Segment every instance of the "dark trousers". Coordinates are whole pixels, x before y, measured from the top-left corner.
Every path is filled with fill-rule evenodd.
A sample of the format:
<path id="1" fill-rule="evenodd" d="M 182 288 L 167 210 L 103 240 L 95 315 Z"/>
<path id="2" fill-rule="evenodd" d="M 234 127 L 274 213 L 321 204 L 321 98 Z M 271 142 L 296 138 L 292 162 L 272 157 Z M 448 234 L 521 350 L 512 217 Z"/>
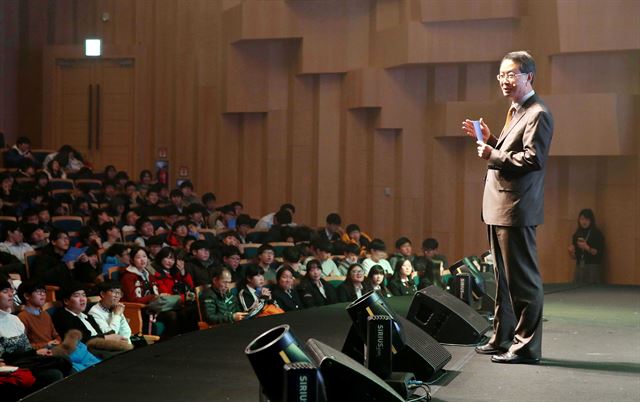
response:
<path id="1" fill-rule="evenodd" d="M 509 227 L 489 225 L 489 235 L 495 267 L 496 282 L 498 286 L 496 298 L 495 316 L 493 324 L 494 328 L 494 333 L 489 343 L 497 347 L 508 349 L 513 353 L 530 358 L 541 358 L 541 352 L 543 298 L 544 294 L 538 264 L 536 241 L 536 227 Z"/>

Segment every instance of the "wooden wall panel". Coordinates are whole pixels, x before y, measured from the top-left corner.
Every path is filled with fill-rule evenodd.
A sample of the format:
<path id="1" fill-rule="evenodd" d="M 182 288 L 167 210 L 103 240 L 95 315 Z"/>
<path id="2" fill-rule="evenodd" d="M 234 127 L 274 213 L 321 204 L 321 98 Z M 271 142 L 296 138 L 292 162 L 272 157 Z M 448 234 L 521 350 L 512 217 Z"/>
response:
<path id="1" fill-rule="evenodd" d="M 608 281 L 640 284 L 640 169 L 637 134 L 640 87 L 640 9 L 636 0 L 356 0 L 296 1 L 274 0 L 55 0 L 6 0 L 0 6 L 6 21 L 0 41 L 0 81 L 4 90 L 0 96 L 0 125 L 12 142 L 18 133 L 32 136 L 36 145 L 47 130 L 40 118 L 42 83 L 42 51 L 50 45 L 79 45 L 88 35 L 100 35 L 107 46 L 136 47 L 136 83 L 143 95 L 136 99 L 136 170 L 152 167 L 159 147 L 168 147 L 173 182 L 179 165 L 187 167 L 199 193 L 212 190 L 223 204 L 240 198 L 251 215 L 258 217 L 289 201 L 297 205 L 296 221 L 320 226 L 328 212 L 341 212 L 345 224 L 356 222 L 368 233 L 384 239 L 391 249 L 398 236 L 409 235 L 417 250 L 424 237 L 436 236 L 451 261 L 486 249 L 486 232 L 479 218 L 484 164 L 475 155 L 474 141 L 460 134 L 461 119 L 483 117 L 496 133 L 502 125 L 507 105 L 494 78 L 503 53 L 519 48 L 531 49 L 538 63 L 535 89 L 552 106 L 557 128 L 547 172 L 546 221 L 539 229 L 540 260 L 545 282 L 564 282 L 573 278 L 573 263 L 565 252 L 580 208 L 593 207 L 608 240 Z M 109 12 L 109 21 L 102 21 L 102 12 Z"/>

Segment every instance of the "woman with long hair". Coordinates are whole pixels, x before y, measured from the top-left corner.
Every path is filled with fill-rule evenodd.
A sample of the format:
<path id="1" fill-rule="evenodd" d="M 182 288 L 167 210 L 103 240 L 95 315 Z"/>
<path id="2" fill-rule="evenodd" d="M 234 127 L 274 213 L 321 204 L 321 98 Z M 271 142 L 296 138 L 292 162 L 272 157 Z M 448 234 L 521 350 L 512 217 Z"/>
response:
<path id="1" fill-rule="evenodd" d="M 322 278 L 322 270 L 320 261 L 316 259 L 306 262 L 306 274 L 301 280 L 297 290 L 299 295 L 302 300 L 306 308 L 333 304 L 338 302 L 338 297 L 335 288 Z"/>
<path id="2" fill-rule="evenodd" d="M 397 260 L 392 278 L 389 283 L 389 289 L 394 296 L 413 295 L 418 289 L 414 280 L 417 275 L 410 260 L 407 259 Z"/>
<path id="3" fill-rule="evenodd" d="M 582 209 L 578 216 L 578 226 L 572 237 L 572 242 L 568 250 L 571 257 L 576 260 L 575 279 L 575 283 L 591 284 L 600 283 L 602 274 L 601 269 L 602 259 L 605 247 L 603 233 L 597 228 L 595 215 L 591 209 Z"/>
<path id="4" fill-rule="evenodd" d="M 164 324 L 165 330 L 161 336 L 167 338 L 176 334 L 178 330 L 178 316 L 173 306 L 169 306 L 171 299 L 166 298 L 169 294 L 159 292 L 158 285 L 154 277 L 149 271 L 149 257 L 145 248 L 135 245 L 130 249 L 130 264 L 125 270 L 121 277 L 121 281 L 124 301 L 146 304 L 148 313 L 157 315 L 157 320 Z"/>
<path id="5" fill-rule="evenodd" d="M 367 280 L 373 289 L 383 296 L 386 297 L 391 297 L 392 295 L 385 282 L 386 280 L 386 276 L 383 268 L 379 265 L 375 265 L 371 267 L 371 268 L 367 277 Z"/>
<path id="6" fill-rule="evenodd" d="M 358 263 L 349 265 L 345 279 L 336 289 L 340 302 L 350 302 L 354 301 L 366 293 L 372 290 L 372 288 L 369 282 L 365 281 L 364 268 Z"/>

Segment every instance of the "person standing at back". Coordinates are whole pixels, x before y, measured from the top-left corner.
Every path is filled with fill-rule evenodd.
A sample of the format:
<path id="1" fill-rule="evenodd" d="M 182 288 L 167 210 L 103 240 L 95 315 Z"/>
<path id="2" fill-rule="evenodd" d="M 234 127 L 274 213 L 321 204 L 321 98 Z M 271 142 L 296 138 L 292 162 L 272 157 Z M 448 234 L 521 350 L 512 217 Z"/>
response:
<path id="1" fill-rule="evenodd" d="M 488 228 L 491 247 L 496 266 L 497 292 L 493 335 L 487 344 L 476 347 L 476 353 L 493 355 L 491 361 L 498 363 L 520 363 L 537 364 L 541 359 L 543 292 L 542 281 L 539 270 L 536 243 L 536 227 L 543 223 L 544 175 L 553 132 L 553 122 L 551 114 L 532 88 L 536 72 L 534 59 L 527 51 L 516 51 L 504 55 L 497 78 L 503 95 L 511 101 L 504 127 L 498 137 L 493 136 L 487 124 L 480 118 L 482 140 L 477 141 L 478 156 L 487 161 L 488 169 L 485 180 L 482 208 L 482 217 Z M 467 135 L 475 137 L 473 121 L 466 119 L 462 128 Z"/>

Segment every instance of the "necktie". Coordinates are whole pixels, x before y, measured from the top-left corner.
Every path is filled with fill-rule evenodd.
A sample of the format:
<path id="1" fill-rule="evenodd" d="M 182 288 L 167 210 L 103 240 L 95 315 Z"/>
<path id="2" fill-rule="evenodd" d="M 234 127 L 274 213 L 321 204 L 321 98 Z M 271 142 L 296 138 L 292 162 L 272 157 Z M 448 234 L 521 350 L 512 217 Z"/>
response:
<path id="1" fill-rule="evenodd" d="M 509 125 L 516 110 L 514 106 L 511 106 L 508 111 L 506 117 L 505 124 L 503 130 L 506 129 Z"/>

